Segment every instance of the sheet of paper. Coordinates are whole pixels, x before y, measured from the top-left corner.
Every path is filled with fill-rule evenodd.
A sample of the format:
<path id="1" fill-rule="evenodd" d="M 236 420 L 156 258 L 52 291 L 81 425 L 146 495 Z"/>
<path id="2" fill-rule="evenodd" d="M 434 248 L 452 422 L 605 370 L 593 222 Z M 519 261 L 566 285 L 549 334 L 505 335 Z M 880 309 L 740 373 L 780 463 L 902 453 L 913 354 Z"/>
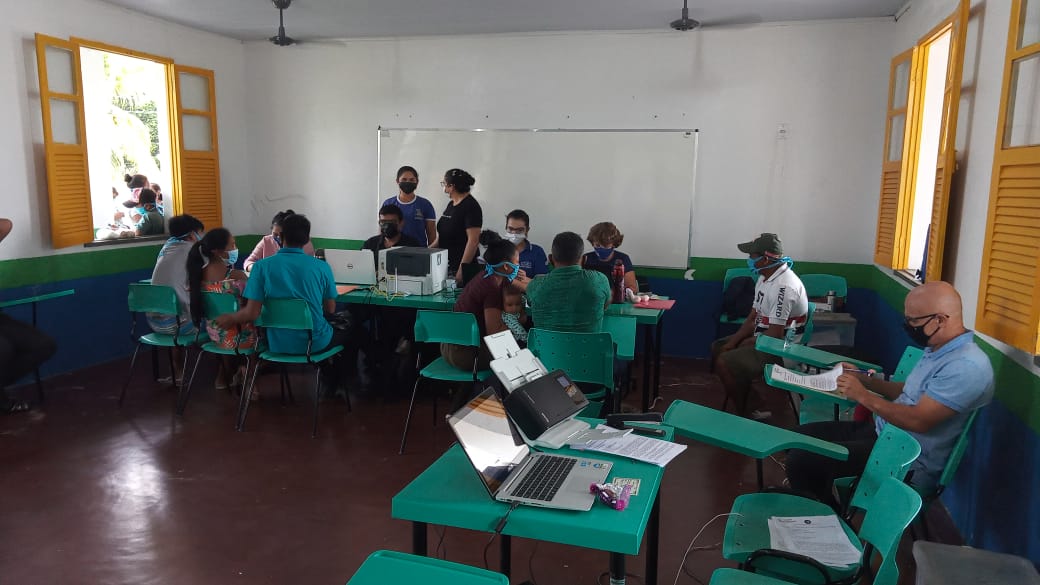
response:
<path id="1" fill-rule="evenodd" d="M 341 295 L 346 294 L 358 289 L 360 287 L 357 285 L 336 285 L 337 294 Z"/>
<path id="2" fill-rule="evenodd" d="M 621 456 L 654 464 L 663 467 L 679 454 L 685 450 L 688 446 L 658 439 L 631 434 L 626 434 L 618 437 L 571 444 L 570 446 L 575 449 L 597 451 Z"/>
<path id="3" fill-rule="evenodd" d="M 651 300 L 644 302 L 634 304 L 633 306 L 637 308 L 643 308 L 663 310 L 667 310 L 672 308 L 676 301 L 673 299 L 663 300 L 665 299 L 651 299 Z"/>
<path id="4" fill-rule="evenodd" d="M 777 381 L 800 386 L 820 391 L 831 392 L 837 391 L 837 378 L 844 372 L 840 366 L 814 375 L 806 375 L 791 371 L 778 365 L 774 365 L 772 369 L 771 378 Z"/>
<path id="5" fill-rule="evenodd" d="M 808 556 L 828 566 L 843 567 L 860 561 L 862 554 L 850 541 L 843 529 L 837 516 L 770 517 L 767 521 L 770 537 L 770 546 L 775 549 Z"/>

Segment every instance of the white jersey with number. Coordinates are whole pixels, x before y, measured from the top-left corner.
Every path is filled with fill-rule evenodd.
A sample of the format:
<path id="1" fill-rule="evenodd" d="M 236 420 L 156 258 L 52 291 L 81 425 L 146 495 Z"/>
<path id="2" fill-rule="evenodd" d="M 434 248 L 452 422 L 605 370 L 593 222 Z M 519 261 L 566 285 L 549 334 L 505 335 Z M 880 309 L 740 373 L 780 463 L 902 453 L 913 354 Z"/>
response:
<path id="1" fill-rule="evenodd" d="M 756 332 L 765 331 L 771 325 L 780 325 L 786 327 L 791 324 L 798 328 L 805 326 L 808 310 L 808 296 L 802 282 L 790 267 L 785 264 L 778 268 L 776 272 L 767 279 L 763 276 L 759 276 L 755 289 L 755 297 L 753 307 L 756 312 Z"/>

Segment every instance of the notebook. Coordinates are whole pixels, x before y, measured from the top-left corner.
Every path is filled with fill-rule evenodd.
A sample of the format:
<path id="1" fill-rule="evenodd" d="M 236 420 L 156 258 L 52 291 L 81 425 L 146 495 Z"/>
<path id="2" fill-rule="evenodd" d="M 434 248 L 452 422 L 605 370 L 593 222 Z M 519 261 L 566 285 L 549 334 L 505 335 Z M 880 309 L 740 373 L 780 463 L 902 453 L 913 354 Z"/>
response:
<path id="1" fill-rule="evenodd" d="M 588 491 L 591 484 L 604 482 L 612 467 L 612 462 L 569 456 L 532 452 L 513 427 L 506 415 L 504 407 L 494 390 L 487 389 L 448 418 L 449 425 L 491 497 L 498 501 L 569 510 L 590 510 L 596 497 Z"/>
<path id="2" fill-rule="evenodd" d="M 375 260 L 372 250 L 348 250 L 326 249 L 325 254 L 326 261 L 332 270 L 335 282 L 341 284 L 374 285 L 376 281 Z"/>

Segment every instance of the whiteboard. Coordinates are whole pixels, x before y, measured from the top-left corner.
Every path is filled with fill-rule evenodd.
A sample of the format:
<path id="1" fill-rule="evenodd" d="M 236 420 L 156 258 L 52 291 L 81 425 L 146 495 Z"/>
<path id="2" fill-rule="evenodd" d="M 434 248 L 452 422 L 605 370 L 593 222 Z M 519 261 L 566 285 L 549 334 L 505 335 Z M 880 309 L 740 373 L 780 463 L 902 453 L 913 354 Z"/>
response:
<path id="1" fill-rule="evenodd" d="M 380 129 L 378 141 L 379 203 L 397 193 L 395 172 L 402 165 L 414 166 L 420 173 L 417 193 L 431 200 L 439 217 L 449 201 L 439 184 L 447 170 L 461 167 L 477 179 L 471 191 L 483 209 L 484 227 L 504 234 L 505 214 L 519 208 L 530 214 L 530 240 L 549 251 L 553 237 L 561 231 L 574 231 L 584 239 L 592 225 L 601 221 L 613 221 L 625 236 L 620 250 L 630 255 L 635 265 L 686 269 L 690 253 L 690 230 L 695 187 L 698 134 L 697 130 L 523 130 Z"/>

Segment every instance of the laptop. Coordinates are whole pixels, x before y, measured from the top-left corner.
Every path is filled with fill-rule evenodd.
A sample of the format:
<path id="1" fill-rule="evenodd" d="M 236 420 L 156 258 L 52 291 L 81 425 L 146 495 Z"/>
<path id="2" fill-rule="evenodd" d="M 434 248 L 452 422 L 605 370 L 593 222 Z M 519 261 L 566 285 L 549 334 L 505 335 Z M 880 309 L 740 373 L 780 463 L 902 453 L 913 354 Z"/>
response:
<path id="1" fill-rule="evenodd" d="M 493 389 L 487 389 L 448 418 L 449 425 L 492 498 L 498 501 L 569 510 L 590 510 L 596 497 L 588 490 L 591 483 L 604 483 L 612 467 L 612 462 L 571 456 L 532 452 L 515 430 L 506 415 L 504 406 Z"/>
<path id="2" fill-rule="evenodd" d="M 325 249 L 325 260 L 332 270 L 335 282 L 339 284 L 374 285 L 376 281 L 375 256 L 371 250 L 351 250 Z"/>

